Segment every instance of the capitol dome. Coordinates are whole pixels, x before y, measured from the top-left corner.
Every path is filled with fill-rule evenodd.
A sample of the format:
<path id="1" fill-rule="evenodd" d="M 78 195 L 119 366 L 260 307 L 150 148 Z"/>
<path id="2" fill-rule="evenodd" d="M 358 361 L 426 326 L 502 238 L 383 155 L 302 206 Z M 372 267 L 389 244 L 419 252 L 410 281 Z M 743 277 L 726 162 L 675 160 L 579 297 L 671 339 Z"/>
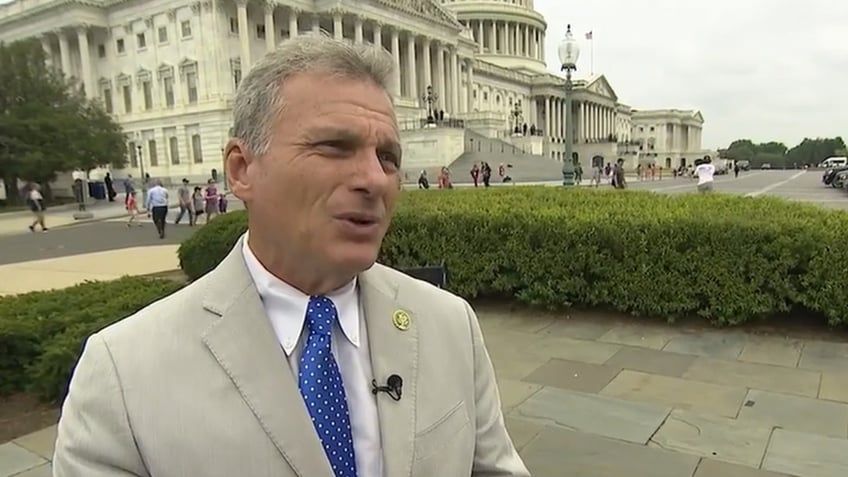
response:
<path id="1" fill-rule="evenodd" d="M 468 28 L 478 46 L 477 58 L 506 68 L 536 72 L 545 71 L 545 36 L 547 24 L 543 16 L 533 8 L 533 0 L 441 0 L 442 5 L 451 11 L 462 24 Z"/>

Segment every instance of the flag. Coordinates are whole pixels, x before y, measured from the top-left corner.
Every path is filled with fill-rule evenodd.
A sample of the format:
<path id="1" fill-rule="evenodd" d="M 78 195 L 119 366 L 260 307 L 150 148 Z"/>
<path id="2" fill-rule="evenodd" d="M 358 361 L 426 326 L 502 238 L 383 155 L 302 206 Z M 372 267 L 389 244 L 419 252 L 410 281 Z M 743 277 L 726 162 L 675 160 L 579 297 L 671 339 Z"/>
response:
<path id="1" fill-rule="evenodd" d="M 593 38 L 593 33 L 594 32 L 590 31 L 585 34 L 586 41 L 587 40 L 592 40 Z"/>

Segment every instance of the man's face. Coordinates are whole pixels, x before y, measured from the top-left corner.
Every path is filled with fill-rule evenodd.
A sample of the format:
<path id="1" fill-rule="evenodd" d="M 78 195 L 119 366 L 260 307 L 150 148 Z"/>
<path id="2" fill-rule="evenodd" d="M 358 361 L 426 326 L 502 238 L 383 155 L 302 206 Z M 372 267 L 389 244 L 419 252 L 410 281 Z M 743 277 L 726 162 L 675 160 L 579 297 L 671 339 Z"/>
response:
<path id="1" fill-rule="evenodd" d="M 289 78 L 283 87 L 284 110 L 272 131 L 272 139 L 267 155 L 247 160 L 247 180 L 251 185 L 242 194 L 250 214 L 251 230 L 265 235 L 264 240 L 273 240 L 276 255 L 303 262 L 320 272 L 356 274 L 374 265 L 400 190 L 399 172 L 401 148 L 393 107 L 386 92 L 375 84 L 364 80 L 336 78 L 320 74 L 303 74 Z"/>

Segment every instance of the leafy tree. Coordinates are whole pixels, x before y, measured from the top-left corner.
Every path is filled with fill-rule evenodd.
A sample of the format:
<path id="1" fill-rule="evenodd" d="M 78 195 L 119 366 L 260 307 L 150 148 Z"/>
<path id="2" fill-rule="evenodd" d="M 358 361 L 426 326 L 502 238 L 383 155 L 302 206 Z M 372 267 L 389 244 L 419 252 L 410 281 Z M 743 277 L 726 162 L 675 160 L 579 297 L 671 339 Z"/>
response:
<path id="1" fill-rule="evenodd" d="M 782 142 L 773 141 L 762 143 L 755 143 L 748 139 L 739 139 L 732 142 L 727 149 L 721 151 L 722 157 L 734 160 L 745 160 L 750 161 L 752 167 L 758 167 L 766 163 L 776 168 L 787 167 L 791 168 L 818 164 L 829 156 L 840 155 L 845 155 L 845 144 L 841 137 L 831 138 L 804 139 L 801 143 L 790 149 Z"/>
<path id="2" fill-rule="evenodd" d="M 126 144 L 122 129 L 101 106 L 98 101 L 85 98 L 79 86 L 49 67 L 40 41 L 29 39 L 10 43 L 0 43 L 0 175 L 5 183 L 8 196 L 11 202 L 18 200 L 17 179 L 29 180 L 43 184 L 49 196 L 49 183 L 55 179 L 58 173 L 71 171 L 77 168 L 88 170 L 101 165 L 110 165 L 119 169 L 126 164 Z"/>

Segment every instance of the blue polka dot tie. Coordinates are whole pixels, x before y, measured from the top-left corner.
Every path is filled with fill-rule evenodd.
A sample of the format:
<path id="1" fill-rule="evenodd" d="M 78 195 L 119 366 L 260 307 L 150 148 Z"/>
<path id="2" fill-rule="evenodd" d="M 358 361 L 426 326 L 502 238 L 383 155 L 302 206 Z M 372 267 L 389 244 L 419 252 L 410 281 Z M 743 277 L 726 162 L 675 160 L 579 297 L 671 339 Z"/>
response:
<path id="1" fill-rule="evenodd" d="M 314 426 L 336 477 L 357 477 L 349 412 L 341 375 L 336 362 L 331 352 L 331 327 L 338 317 L 336 307 L 330 299 L 322 296 L 312 296 L 307 306 L 306 321 L 309 334 L 300 362 L 298 384 Z"/>

